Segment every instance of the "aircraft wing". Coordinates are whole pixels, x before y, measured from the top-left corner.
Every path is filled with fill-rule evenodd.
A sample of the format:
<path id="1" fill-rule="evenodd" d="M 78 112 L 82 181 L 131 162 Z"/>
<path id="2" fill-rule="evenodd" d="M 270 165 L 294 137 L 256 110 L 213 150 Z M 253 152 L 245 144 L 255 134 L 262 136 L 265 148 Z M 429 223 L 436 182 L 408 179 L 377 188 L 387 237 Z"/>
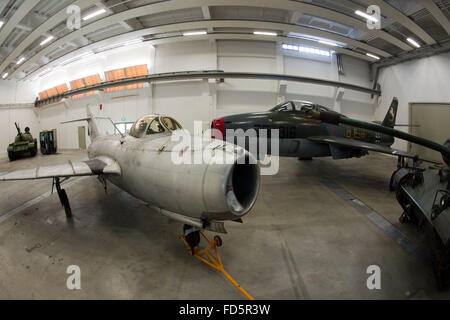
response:
<path id="1" fill-rule="evenodd" d="M 427 159 L 423 159 L 415 154 L 381 145 L 366 142 L 358 140 L 353 140 L 345 138 L 332 136 L 317 136 L 313 137 L 309 137 L 308 140 L 319 143 L 329 144 L 334 145 L 338 147 L 343 147 L 347 148 L 360 149 L 388 154 L 396 156 L 401 156 L 407 158 L 416 159 L 425 161 L 437 164 L 441 164 L 439 162 Z"/>
<path id="2" fill-rule="evenodd" d="M 0 181 L 21 180 L 42 179 L 49 178 L 64 177 L 85 176 L 105 174 L 112 174 L 121 175 L 121 169 L 118 163 L 114 159 L 102 156 L 91 160 L 81 161 L 69 161 L 63 164 L 48 166 L 40 166 L 36 168 L 15 171 L 3 174 L 0 175 Z"/>

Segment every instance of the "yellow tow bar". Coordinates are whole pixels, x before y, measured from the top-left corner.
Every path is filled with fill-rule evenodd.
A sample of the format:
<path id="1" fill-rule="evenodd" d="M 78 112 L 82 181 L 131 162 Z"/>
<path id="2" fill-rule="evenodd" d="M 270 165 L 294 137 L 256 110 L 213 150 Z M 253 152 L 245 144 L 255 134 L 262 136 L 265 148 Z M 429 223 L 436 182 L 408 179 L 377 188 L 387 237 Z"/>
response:
<path id="1" fill-rule="evenodd" d="M 232 278 L 224 268 L 218 252 L 217 247 L 220 247 L 222 245 L 220 237 L 215 236 L 213 242 L 208 238 L 203 231 L 200 231 L 201 234 L 210 245 L 210 247 L 205 249 L 201 250 L 196 246 L 194 249 L 194 254 L 192 254 L 192 251 L 185 238 L 183 234 L 181 237 L 187 248 L 189 253 L 204 263 L 213 268 L 219 271 L 249 300 L 254 300 L 254 298 L 243 288 Z M 216 258 L 209 252 L 214 252 Z M 204 255 L 205 257 L 201 256 Z"/>

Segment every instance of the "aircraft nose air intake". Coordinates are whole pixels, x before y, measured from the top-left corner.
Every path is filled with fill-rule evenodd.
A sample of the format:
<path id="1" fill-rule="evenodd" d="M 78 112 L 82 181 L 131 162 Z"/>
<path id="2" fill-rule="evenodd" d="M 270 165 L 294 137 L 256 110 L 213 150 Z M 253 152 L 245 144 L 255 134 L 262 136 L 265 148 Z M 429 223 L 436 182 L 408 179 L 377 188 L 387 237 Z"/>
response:
<path id="1" fill-rule="evenodd" d="M 255 161 L 250 161 L 250 159 L 254 160 L 247 152 L 241 159 L 241 161 L 237 160 L 229 172 L 226 188 L 227 205 L 231 213 L 237 216 L 242 216 L 249 212 L 253 206 L 257 198 L 259 192 L 260 178 L 260 170 Z"/>

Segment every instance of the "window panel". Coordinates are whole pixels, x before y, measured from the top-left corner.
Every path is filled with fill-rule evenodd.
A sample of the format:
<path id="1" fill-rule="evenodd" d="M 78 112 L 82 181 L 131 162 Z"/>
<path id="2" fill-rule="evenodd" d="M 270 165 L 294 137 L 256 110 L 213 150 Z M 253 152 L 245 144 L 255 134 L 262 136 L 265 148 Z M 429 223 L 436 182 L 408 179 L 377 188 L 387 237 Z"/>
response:
<path id="1" fill-rule="evenodd" d="M 67 84 L 63 83 L 65 84 L 62 84 L 58 86 L 56 86 L 56 89 L 59 94 L 69 91 L 68 90 Z"/>
<path id="2" fill-rule="evenodd" d="M 117 69 L 105 72 L 105 76 L 107 81 L 110 81 L 123 79 L 127 76 L 125 76 L 125 71 L 122 67 L 122 69 Z"/>
<path id="3" fill-rule="evenodd" d="M 90 76 L 84 78 L 84 81 L 87 87 L 88 86 L 93 85 L 101 83 L 101 80 L 99 75 L 97 74 Z"/>
<path id="4" fill-rule="evenodd" d="M 40 99 L 44 99 L 48 97 L 47 94 L 47 92 L 45 91 L 43 91 L 39 93 Z"/>
<path id="5" fill-rule="evenodd" d="M 56 93 L 58 93 L 56 88 L 50 88 L 52 89 L 48 89 L 47 92 L 48 97 L 54 96 L 58 94 Z"/>
<path id="6" fill-rule="evenodd" d="M 127 77 L 134 77 L 146 75 L 148 74 L 147 65 L 143 64 L 145 65 L 141 65 L 129 67 L 126 68 L 126 73 Z"/>
<path id="7" fill-rule="evenodd" d="M 85 84 L 83 78 L 79 79 L 71 81 L 70 80 L 70 85 L 72 90 L 82 88 L 86 85 Z"/>

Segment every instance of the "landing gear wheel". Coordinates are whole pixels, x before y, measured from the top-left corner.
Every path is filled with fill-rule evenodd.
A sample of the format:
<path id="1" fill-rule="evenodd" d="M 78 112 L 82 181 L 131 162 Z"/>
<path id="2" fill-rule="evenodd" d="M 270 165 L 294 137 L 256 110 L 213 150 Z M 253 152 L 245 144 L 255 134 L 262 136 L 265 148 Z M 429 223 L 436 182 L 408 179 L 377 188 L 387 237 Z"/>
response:
<path id="1" fill-rule="evenodd" d="M 184 224 L 183 229 L 183 233 L 186 240 L 191 250 L 191 254 L 194 255 L 195 253 L 195 248 L 199 246 L 200 240 L 200 229 L 197 228 L 189 225 Z"/>
<path id="2" fill-rule="evenodd" d="M 394 182 L 394 177 L 396 173 L 397 173 L 399 169 L 396 170 L 396 172 L 395 170 L 391 176 L 389 184 L 389 191 L 393 192 L 397 190 L 396 189 L 393 184 Z"/>
<path id="3" fill-rule="evenodd" d="M 216 235 L 215 237 L 214 235 L 214 242 L 216 246 L 217 247 L 221 247 L 223 243 L 221 237 Z"/>

